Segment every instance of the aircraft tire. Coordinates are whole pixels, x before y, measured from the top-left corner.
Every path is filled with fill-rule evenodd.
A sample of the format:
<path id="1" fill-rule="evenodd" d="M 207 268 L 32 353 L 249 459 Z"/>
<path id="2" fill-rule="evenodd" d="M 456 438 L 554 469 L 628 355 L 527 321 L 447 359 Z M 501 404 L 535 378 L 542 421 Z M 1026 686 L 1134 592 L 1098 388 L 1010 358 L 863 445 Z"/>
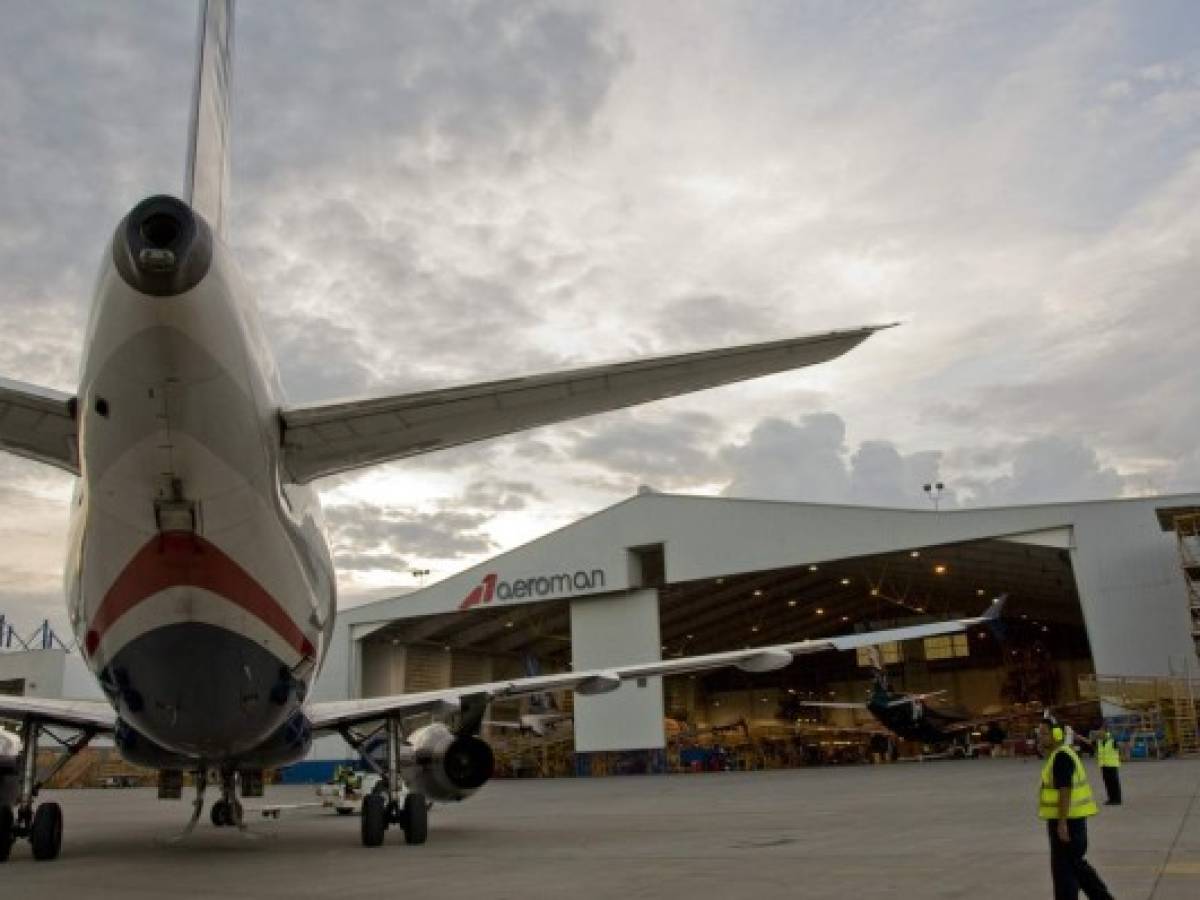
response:
<path id="1" fill-rule="evenodd" d="M 402 827 L 405 835 L 406 843 L 412 845 L 425 844 L 428 834 L 428 810 L 424 795 L 416 793 L 408 793 L 405 798 L 402 821 Z"/>
<path id="2" fill-rule="evenodd" d="M 210 812 L 210 819 L 213 826 L 218 828 L 228 826 L 231 822 L 230 811 L 226 800 L 218 800 L 213 803 Z"/>
<path id="3" fill-rule="evenodd" d="M 14 829 L 14 816 L 12 808 L 7 805 L 0 805 L 0 863 L 8 860 L 15 837 L 13 833 Z"/>
<path id="4" fill-rule="evenodd" d="M 363 801 L 361 820 L 361 835 L 363 847 L 377 847 L 382 845 L 387 825 L 386 816 L 386 797 L 381 794 L 369 794 Z"/>
<path id="5" fill-rule="evenodd" d="M 61 847 L 63 819 L 61 809 L 57 803 L 43 803 L 37 807 L 30 830 L 30 838 L 34 859 L 41 861 L 54 860 L 59 854 Z"/>

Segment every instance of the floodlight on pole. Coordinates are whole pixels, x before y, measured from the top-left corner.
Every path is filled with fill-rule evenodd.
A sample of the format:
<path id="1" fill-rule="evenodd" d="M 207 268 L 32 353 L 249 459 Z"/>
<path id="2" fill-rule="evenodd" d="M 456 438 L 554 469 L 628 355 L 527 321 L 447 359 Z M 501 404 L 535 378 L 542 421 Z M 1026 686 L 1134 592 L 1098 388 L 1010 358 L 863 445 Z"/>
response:
<path id="1" fill-rule="evenodd" d="M 924 483 L 923 490 L 934 505 L 935 511 L 939 510 L 941 497 L 944 489 L 944 485 L 941 481 L 933 483 Z"/>

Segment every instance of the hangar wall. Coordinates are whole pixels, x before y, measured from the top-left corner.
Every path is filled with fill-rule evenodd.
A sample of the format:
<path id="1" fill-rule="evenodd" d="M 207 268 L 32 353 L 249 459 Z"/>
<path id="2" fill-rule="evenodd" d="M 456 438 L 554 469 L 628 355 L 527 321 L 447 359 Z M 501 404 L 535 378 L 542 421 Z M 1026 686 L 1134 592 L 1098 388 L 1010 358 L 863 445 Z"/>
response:
<path id="1" fill-rule="evenodd" d="M 573 667 L 577 670 L 601 669 L 616 665 L 659 660 L 661 656 L 658 594 L 656 590 L 643 590 L 606 597 L 577 599 L 571 602 L 571 631 Z M 659 749 L 665 746 L 662 678 L 656 677 L 627 683 L 609 694 L 588 697 L 576 695 L 574 707 L 575 750 L 584 752 L 635 749 Z"/>

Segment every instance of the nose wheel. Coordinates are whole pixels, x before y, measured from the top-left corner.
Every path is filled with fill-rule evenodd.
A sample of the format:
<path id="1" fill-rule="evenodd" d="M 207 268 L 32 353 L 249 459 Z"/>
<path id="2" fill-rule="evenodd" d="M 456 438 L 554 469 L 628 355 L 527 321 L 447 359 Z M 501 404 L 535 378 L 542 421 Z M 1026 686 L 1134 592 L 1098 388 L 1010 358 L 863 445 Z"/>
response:
<path id="1" fill-rule="evenodd" d="M 228 772 L 223 774 L 221 786 L 222 796 L 212 805 L 209 816 L 214 827 L 236 827 L 244 830 L 244 810 L 237 796 L 237 772 Z"/>

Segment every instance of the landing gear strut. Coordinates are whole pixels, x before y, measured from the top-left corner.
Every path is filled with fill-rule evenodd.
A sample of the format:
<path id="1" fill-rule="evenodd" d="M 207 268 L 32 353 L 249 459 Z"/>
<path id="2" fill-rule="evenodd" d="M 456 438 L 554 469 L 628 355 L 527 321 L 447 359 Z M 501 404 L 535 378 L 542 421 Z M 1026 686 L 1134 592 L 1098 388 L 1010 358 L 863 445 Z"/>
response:
<path id="1" fill-rule="evenodd" d="M 46 729 L 45 733 L 59 743 L 66 752 L 42 779 L 37 778 L 37 745 L 43 729 L 37 720 L 27 719 L 21 729 L 22 747 L 18 758 L 19 788 L 15 813 L 9 806 L 0 806 L 0 862 L 7 861 L 13 844 L 19 838 L 29 838 L 35 860 L 43 861 L 55 859 L 61 851 L 63 818 L 60 806 L 52 802 L 36 804 L 36 798 L 43 784 L 53 777 L 70 759 L 87 746 L 94 733 L 90 731 L 82 731 L 74 740 L 66 740 Z"/>
<path id="2" fill-rule="evenodd" d="M 237 797 L 237 772 L 230 771 L 222 773 L 221 798 L 213 804 L 210 813 L 211 823 L 217 827 L 228 827 L 235 826 L 240 830 L 244 830 L 243 809 Z"/>
<path id="3" fill-rule="evenodd" d="M 361 821 L 361 838 L 364 847 L 376 847 L 382 845 L 387 827 L 398 824 L 404 833 L 406 842 L 410 844 L 424 844 L 428 834 L 427 804 L 424 795 L 403 790 L 400 775 L 400 754 L 402 742 L 399 720 L 390 718 L 384 726 L 387 742 L 387 768 L 381 769 L 365 754 L 364 759 L 383 776 L 379 788 L 363 798 Z M 356 749 L 366 741 L 348 732 L 342 733 Z"/>

